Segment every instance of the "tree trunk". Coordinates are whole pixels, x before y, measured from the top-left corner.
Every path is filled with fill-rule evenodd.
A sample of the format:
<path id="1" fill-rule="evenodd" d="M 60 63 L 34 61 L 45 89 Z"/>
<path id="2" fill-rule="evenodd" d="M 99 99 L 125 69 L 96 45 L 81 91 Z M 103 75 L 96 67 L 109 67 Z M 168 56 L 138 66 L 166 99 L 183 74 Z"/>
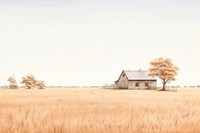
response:
<path id="1" fill-rule="evenodd" d="M 163 82 L 163 86 L 161 90 L 161 91 L 165 91 L 166 83 L 167 82 Z"/>

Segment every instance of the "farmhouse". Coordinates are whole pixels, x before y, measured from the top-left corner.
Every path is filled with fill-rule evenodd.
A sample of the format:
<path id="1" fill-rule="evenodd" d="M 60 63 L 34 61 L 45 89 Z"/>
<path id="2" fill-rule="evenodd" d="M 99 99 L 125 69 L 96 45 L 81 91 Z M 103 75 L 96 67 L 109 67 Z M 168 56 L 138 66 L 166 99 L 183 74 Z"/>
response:
<path id="1" fill-rule="evenodd" d="M 117 88 L 124 89 L 156 89 L 156 83 L 157 79 L 154 77 L 152 77 L 148 76 L 148 71 L 140 70 L 123 70 L 120 76 L 117 81 L 115 81 Z"/>

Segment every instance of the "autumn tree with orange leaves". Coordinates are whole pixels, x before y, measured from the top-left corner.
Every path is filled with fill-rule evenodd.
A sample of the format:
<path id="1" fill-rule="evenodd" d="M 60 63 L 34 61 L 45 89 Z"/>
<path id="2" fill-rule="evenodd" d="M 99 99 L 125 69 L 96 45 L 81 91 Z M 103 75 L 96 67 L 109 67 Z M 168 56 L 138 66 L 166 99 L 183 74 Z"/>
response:
<path id="1" fill-rule="evenodd" d="M 177 80 L 175 78 L 176 74 L 177 76 L 177 70 L 178 72 L 179 68 L 173 64 L 172 60 L 169 58 L 163 59 L 165 58 L 159 57 L 161 58 L 156 58 L 150 62 L 151 67 L 149 69 L 149 76 L 156 76 L 161 79 L 161 80 L 163 84 L 163 86 L 161 90 L 164 91 L 165 91 L 166 85 L 168 83 L 171 81 Z"/>

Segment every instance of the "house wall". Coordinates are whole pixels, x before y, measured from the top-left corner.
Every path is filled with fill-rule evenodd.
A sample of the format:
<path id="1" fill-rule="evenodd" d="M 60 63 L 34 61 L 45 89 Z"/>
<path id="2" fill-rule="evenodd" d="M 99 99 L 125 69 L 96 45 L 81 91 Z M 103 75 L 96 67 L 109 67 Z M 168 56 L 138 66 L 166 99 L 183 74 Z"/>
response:
<path id="1" fill-rule="evenodd" d="M 128 89 L 156 89 L 156 81 L 129 81 Z M 139 83 L 139 86 L 136 86 L 136 83 Z M 148 83 L 148 86 L 145 86 L 145 83 Z"/>
<path id="2" fill-rule="evenodd" d="M 123 72 L 120 77 L 118 82 L 117 83 L 117 87 L 121 89 L 128 89 L 129 85 L 129 81 L 127 77 L 124 72 Z"/>

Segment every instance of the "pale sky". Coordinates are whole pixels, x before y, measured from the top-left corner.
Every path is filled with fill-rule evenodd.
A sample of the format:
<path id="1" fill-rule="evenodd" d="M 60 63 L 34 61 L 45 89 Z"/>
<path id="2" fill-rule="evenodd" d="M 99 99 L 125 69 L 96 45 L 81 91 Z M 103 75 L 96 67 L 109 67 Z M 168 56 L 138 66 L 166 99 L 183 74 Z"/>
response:
<path id="1" fill-rule="evenodd" d="M 0 85 L 5 85 L 8 77 L 14 73 L 18 82 L 21 82 L 21 77 L 32 73 L 37 79 L 45 80 L 47 85 L 103 85 L 106 83 L 114 83 L 118 78 L 122 70 L 136 70 L 140 69 L 147 70 L 149 67 L 149 62 L 153 59 L 161 56 L 165 58 L 172 58 L 175 65 L 179 66 L 180 70 L 176 80 L 172 85 L 200 85 L 200 0 L 103 0 L 11 0 L 0 0 Z"/>

